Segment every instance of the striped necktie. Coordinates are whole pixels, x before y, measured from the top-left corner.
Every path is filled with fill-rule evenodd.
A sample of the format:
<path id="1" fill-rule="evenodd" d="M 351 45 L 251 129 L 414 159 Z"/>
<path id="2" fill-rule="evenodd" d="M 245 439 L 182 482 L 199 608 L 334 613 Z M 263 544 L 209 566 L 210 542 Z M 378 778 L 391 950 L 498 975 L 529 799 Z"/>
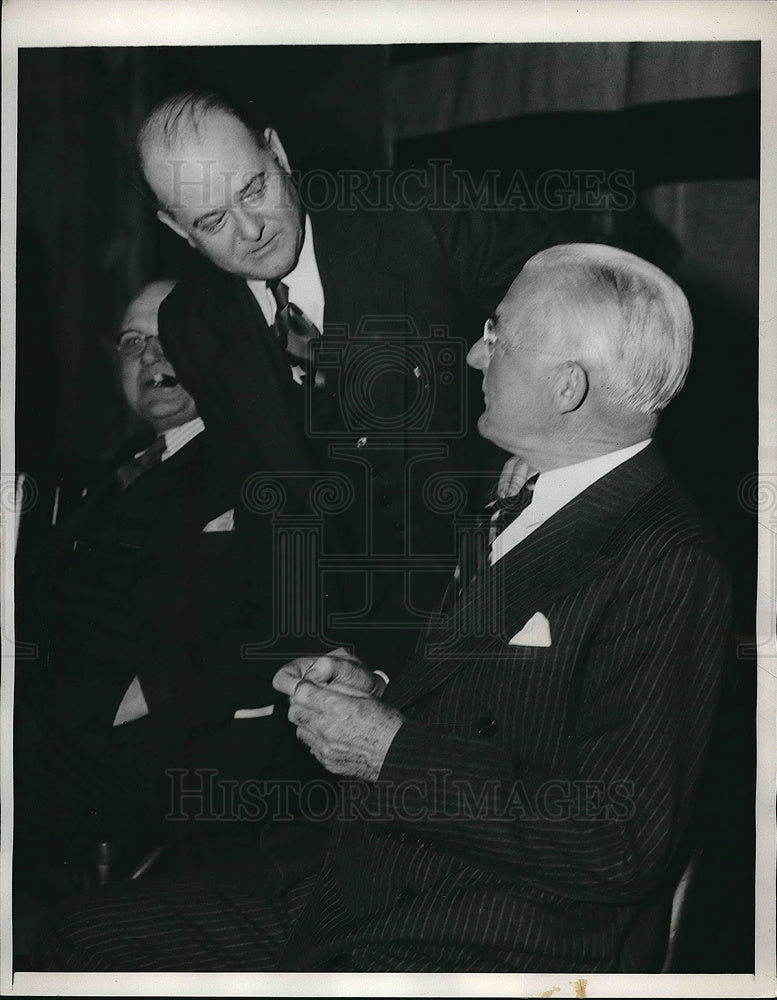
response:
<path id="1" fill-rule="evenodd" d="M 535 485 L 539 474 L 535 474 L 527 480 L 518 492 L 512 495 L 501 497 L 497 495 L 484 508 L 477 527 L 462 541 L 462 549 L 455 576 L 458 593 L 473 582 L 489 563 L 489 555 L 491 546 L 498 535 L 531 504 Z"/>
<path id="2" fill-rule="evenodd" d="M 533 499 L 534 490 L 539 474 L 533 474 L 515 495 L 502 497 L 498 496 L 488 505 L 492 512 L 489 528 L 489 544 L 493 544 L 494 540 L 530 505 Z"/>
<path id="3" fill-rule="evenodd" d="M 321 335 L 320 330 L 306 315 L 302 310 L 289 300 L 288 287 L 283 281 L 267 283 L 276 303 L 276 312 L 273 329 L 282 347 L 290 357 L 293 371 L 295 365 L 299 365 L 306 373 L 312 365 L 313 353 L 311 346 Z M 317 372 L 316 385 L 321 384 Z"/>

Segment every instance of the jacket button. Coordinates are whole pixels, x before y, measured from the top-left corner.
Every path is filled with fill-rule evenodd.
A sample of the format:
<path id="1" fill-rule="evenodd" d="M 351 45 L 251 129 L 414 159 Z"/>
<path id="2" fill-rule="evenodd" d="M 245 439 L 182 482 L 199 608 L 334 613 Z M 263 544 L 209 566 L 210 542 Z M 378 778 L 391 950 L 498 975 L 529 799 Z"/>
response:
<path id="1" fill-rule="evenodd" d="M 416 898 L 418 894 L 416 890 L 409 887 L 406 887 L 397 894 L 396 901 L 398 903 L 410 902 Z"/>
<path id="2" fill-rule="evenodd" d="M 477 735 L 484 738 L 493 738 L 497 730 L 497 720 L 492 716 L 488 715 L 484 715 L 479 718 L 477 726 Z"/>

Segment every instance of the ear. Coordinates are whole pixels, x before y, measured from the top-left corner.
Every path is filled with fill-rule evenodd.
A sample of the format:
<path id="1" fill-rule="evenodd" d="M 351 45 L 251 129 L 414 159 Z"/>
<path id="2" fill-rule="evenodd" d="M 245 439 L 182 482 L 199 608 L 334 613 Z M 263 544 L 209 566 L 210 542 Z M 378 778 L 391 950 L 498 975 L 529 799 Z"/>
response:
<path id="1" fill-rule="evenodd" d="M 283 146 L 275 130 L 271 128 L 266 128 L 263 133 L 263 137 L 273 156 L 284 171 L 290 174 L 291 170 L 287 155 Z"/>
<path id="2" fill-rule="evenodd" d="M 572 412 L 580 407 L 588 394 L 589 382 L 587 372 L 578 361 L 565 361 L 556 371 L 553 380 L 553 389 L 560 413 L 567 413 Z"/>
<path id="3" fill-rule="evenodd" d="M 189 245 L 196 248 L 196 244 L 186 229 L 177 222 L 172 215 L 162 209 L 158 209 L 156 214 L 158 219 L 172 230 L 179 236 L 187 241 Z"/>

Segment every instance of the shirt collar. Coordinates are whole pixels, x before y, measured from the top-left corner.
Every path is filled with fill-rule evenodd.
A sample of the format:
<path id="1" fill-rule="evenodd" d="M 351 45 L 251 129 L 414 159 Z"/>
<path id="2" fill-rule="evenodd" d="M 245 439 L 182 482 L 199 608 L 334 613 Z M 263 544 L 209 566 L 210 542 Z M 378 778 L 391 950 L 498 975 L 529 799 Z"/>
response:
<path id="1" fill-rule="evenodd" d="M 324 323 L 324 294 L 316 259 L 311 218 L 306 215 L 304 239 L 298 260 L 294 268 L 282 279 L 289 289 L 289 298 L 322 332 Z M 274 320 L 276 307 L 274 298 L 265 281 L 250 279 L 247 283 L 258 302 L 269 326 Z"/>
<path id="2" fill-rule="evenodd" d="M 531 504 L 497 536 L 491 548 L 490 557 L 491 564 L 495 563 L 527 536 L 599 479 L 634 456 L 650 444 L 649 438 L 631 446 L 575 464 L 541 473 L 536 481 Z"/>
<path id="3" fill-rule="evenodd" d="M 571 465 L 541 473 L 537 479 L 531 504 L 524 512 L 524 523 L 528 524 L 544 520 L 559 510 L 599 479 L 635 455 L 650 443 L 649 438 L 631 446 Z"/>
<path id="4" fill-rule="evenodd" d="M 183 424 L 176 427 L 170 428 L 163 433 L 165 441 L 165 450 L 162 454 L 162 462 L 169 458 L 178 451 L 186 444 L 204 430 L 204 424 L 201 418 L 195 416 L 195 418 Z"/>

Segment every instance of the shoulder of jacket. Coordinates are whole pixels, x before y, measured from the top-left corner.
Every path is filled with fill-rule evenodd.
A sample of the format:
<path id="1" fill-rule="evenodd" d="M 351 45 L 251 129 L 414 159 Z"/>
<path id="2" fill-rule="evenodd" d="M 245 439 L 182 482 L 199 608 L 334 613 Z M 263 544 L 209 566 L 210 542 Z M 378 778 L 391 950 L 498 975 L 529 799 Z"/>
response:
<path id="1" fill-rule="evenodd" d="M 606 544 L 606 551 L 621 558 L 630 551 L 636 553 L 648 563 L 654 562 L 680 549 L 695 549 L 700 555 L 704 552 L 710 562 L 725 565 L 726 560 L 720 540 L 713 526 L 695 502 L 671 475 L 667 475 L 649 490 L 644 493 L 618 524 Z"/>

